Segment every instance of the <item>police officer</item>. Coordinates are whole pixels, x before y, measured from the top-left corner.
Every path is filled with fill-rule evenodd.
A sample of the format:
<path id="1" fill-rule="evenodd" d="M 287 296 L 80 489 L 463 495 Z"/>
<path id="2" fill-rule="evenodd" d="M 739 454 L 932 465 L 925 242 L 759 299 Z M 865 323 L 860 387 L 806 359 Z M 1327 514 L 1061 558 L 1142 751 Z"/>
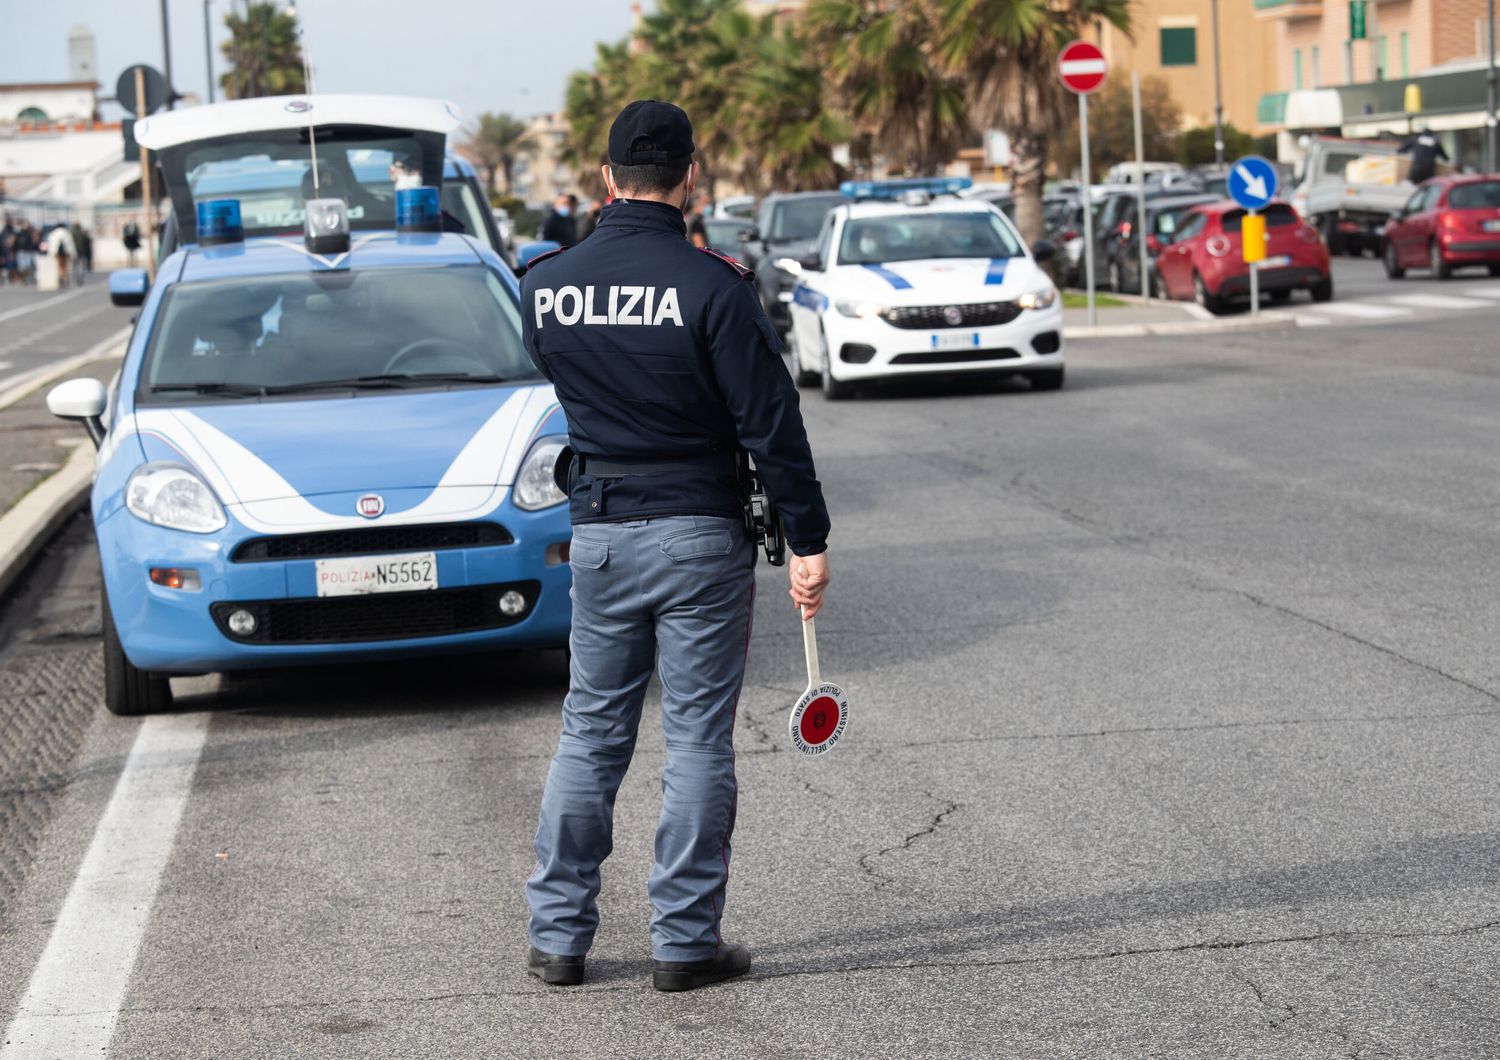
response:
<path id="1" fill-rule="evenodd" d="M 528 970 L 552 985 L 577 985 L 596 930 L 600 864 L 610 854 L 614 799 L 631 760 L 646 687 L 655 668 L 660 673 L 666 756 L 650 893 L 655 987 L 664 990 L 691 989 L 747 972 L 749 950 L 720 936 L 736 806 L 733 729 L 751 628 L 755 545 L 746 530 L 735 470 L 736 451 L 748 451 L 785 521 L 792 600 L 809 617 L 819 609 L 829 578 L 825 547 L 829 522 L 780 339 L 761 308 L 750 270 L 688 242 L 683 212 L 697 181 L 692 125 L 682 109 L 646 99 L 628 104 L 611 127 L 604 181 L 613 199 L 587 242 L 537 258 L 524 276 L 522 308 L 527 352 L 556 389 L 576 452 L 569 475 L 573 612 L 571 675 L 559 745 L 546 778 L 535 845 L 537 863 L 525 887 L 531 910 Z"/>

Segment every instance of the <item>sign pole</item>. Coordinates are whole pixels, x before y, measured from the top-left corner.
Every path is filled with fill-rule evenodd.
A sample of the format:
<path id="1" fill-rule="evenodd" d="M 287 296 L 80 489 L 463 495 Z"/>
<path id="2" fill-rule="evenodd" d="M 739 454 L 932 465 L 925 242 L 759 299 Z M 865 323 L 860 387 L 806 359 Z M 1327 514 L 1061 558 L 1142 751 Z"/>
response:
<path id="1" fill-rule="evenodd" d="M 1148 280 L 1148 252 L 1147 243 L 1145 181 L 1143 137 L 1143 127 L 1139 73 L 1135 71 L 1132 75 L 1132 87 L 1135 148 L 1137 167 L 1137 206 L 1136 225 L 1139 250 L 1139 275 L 1140 291 L 1143 301 L 1148 301 L 1152 298 L 1151 286 Z"/>
<path id="2" fill-rule="evenodd" d="M 144 146 L 140 146 L 143 217 L 146 223 L 147 272 L 149 281 L 154 284 L 156 272 L 156 256 L 154 244 L 155 232 L 155 222 L 151 183 L 150 160 L 150 152 Z M 145 86 L 144 67 L 137 65 L 134 71 L 137 106 L 144 110 L 146 97 Z"/>
<path id="3" fill-rule="evenodd" d="M 1097 312 L 1095 300 L 1094 245 L 1092 226 L 1092 203 L 1090 169 L 1087 94 L 1081 92 L 1078 96 L 1081 157 L 1082 164 L 1084 249 L 1086 288 L 1087 318 L 1089 326 L 1097 325 Z"/>
<path id="4" fill-rule="evenodd" d="M 1250 262 L 1250 285 L 1251 317 L 1259 316 L 1259 286 L 1258 282 L 1259 262 Z"/>

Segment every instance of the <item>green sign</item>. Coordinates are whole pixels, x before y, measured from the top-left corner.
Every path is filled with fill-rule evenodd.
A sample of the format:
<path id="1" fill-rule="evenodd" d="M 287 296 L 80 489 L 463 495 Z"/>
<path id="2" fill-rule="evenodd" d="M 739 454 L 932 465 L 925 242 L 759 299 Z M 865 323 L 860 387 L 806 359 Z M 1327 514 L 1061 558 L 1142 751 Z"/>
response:
<path id="1" fill-rule="evenodd" d="M 1366 40 L 1366 8 L 1367 0 L 1350 0 L 1349 12 L 1350 18 L 1350 40 Z"/>

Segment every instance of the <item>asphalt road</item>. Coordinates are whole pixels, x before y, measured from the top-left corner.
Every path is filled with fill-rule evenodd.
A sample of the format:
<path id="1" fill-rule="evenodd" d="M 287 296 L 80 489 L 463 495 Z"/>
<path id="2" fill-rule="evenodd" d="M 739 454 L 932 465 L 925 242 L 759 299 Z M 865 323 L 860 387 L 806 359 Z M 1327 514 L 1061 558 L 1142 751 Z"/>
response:
<path id="1" fill-rule="evenodd" d="M 27 373 L 67 355 L 81 352 L 127 325 L 133 311 L 110 306 L 104 274 L 94 274 L 85 285 L 54 292 L 39 292 L 32 288 L 0 286 L 0 392 L 23 381 Z"/>
<path id="2" fill-rule="evenodd" d="M 50 796 L 45 828 L 0 925 L 0 1010 L 15 1012 L 81 871 L 95 881 L 87 933 L 61 978 L 116 977 L 118 1003 L 27 1023 L 104 1028 L 111 1057 L 528 1056 L 1480 1057 L 1500 1055 L 1500 655 L 1500 350 L 1500 302 L 1473 308 L 1322 328 L 1093 342 L 1070 347 L 1068 390 L 924 388 L 834 405 L 807 391 L 804 406 L 835 521 L 832 599 L 819 624 L 825 676 L 844 684 L 855 709 L 843 745 L 820 761 L 789 752 L 784 717 L 803 686 L 798 626 L 775 572 L 764 568 L 739 731 L 740 814 L 725 933 L 755 948 L 750 979 L 683 996 L 650 990 L 646 890 L 662 753 L 651 712 L 620 801 L 589 985 L 570 992 L 525 977 L 523 877 L 566 675 L 560 655 L 513 656 L 178 682 L 179 712 L 143 723 L 94 712 L 73 722 L 72 760 L 0 784 Z M 95 687 L 96 569 L 83 526 L 63 542 L 4 616 L 0 699 L 12 707 Z M 89 848 L 102 818 L 154 850 Z M 115 784 L 133 744 L 149 785 L 120 795 Z M 131 923 L 142 927 L 138 948 L 119 943 Z"/>

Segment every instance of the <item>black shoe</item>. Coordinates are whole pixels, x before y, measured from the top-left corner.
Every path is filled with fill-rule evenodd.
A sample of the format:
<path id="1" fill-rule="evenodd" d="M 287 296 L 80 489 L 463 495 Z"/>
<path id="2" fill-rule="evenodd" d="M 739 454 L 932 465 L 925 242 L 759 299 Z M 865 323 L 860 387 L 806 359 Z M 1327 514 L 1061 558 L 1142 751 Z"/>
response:
<path id="1" fill-rule="evenodd" d="M 722 943 L 715 958 L 690 962 L 654 961 L 653 985 L 659 991 L 686 991 L 745 974 L 751 967 L 751 955 L 747 946 L 737 943 Z"/>
<path id="2" fill-rule="evenodd" d="M 580 985 L 584 980 L 585 956 L 558 955 L 545 953 L 532 946 L 529 952 L 527 963 L 528 973 L 541 979 L 549 985 L 566 986 Z"/>

